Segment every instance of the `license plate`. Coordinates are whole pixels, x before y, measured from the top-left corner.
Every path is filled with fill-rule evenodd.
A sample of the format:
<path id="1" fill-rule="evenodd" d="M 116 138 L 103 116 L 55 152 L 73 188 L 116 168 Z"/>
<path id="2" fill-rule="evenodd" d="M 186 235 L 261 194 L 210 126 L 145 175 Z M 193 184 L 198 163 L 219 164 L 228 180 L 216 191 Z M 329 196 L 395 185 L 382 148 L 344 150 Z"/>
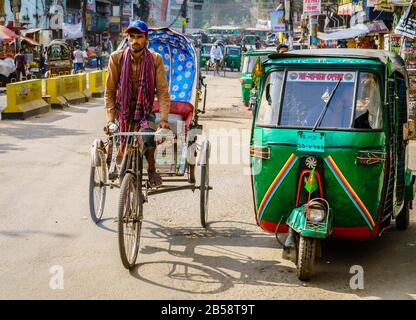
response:
<path id="1" fill-rule="evenodd" d="M 244 87 L 248 89 L 251 89 L 252 87 L 252 85 L 250 84 L 245 84 Z"/>
<path id="2" fill-rule="evenodd" d="M 321 132 L 303 131 L 298 131 L 297 140 L 297 150 L 299 151 L 316 152 L 324 152 L 325 150 L 325 134 Z"/>

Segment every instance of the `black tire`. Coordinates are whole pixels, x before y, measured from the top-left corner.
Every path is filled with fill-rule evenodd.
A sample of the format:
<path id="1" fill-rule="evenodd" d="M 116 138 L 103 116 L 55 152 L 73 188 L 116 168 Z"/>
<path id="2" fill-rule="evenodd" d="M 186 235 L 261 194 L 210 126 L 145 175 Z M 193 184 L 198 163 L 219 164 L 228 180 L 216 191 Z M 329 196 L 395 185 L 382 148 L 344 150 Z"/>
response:
<path id="1" fill-rule="evenodd" d="M 398 216 L 396 218 L 396 225 L 399 230 L 404 230 L 408 229 L 409 224 L 410 220 L 410 203 L 409 201 L 405 201 L 404 205 Z"/>
<path id="2" fill-rule="evenodd" d="M 209 162 L 207 158 L 206 163 L 206 164 L 201 165 L 201 169 L 200 174 L 201 172 L 200 187 L 200 218 L 202 227 L 205 228 L 207 227 L 208 215 L 208 211 L 209 189 Z"/>
<path id="3" fill-rule="evenodd" d="M 119 250 L 122 263 L 125 268 L 130 270 L 135 264 L 138 253 L 140 241 L 140 236 L 143 218 L 143 197 L 141 185 L 141 180 L 139 183 L 139 188 L 137 188 L 135 176 L 131 173 L 127 173 L 123 179 L 121 185 L 118 212 L 118 230 Z"/>
<path id="4" fill-rule="evenodd" d="M 300 236 L 299 239 L 298 253 L 297 264 L 297 275 L 299 280 L 304 281 L 309 281 L 313 273 L 315 256 L 317 239 Z"/>
<path id="5" fill-rule="evenodd" d="M 92 220 L 96 223 L 100 221 L 103 214 L 105 203 L 106 194 L 107 172 L 107 166 L 104 154 L 103 152 L 99 152 L 100 162 L 100 166 L 95 167 L 91 166 L 89 185 L 89 201 L 90 213 Z"/>

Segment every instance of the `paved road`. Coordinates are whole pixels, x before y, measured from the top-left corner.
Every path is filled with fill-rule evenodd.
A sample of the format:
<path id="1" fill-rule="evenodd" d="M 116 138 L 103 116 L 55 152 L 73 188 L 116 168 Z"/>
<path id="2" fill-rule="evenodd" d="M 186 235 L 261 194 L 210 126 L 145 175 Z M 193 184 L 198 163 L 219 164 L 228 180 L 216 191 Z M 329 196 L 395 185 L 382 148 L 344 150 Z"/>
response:
<path id="1" fill-rule="evenodd" d="M 411 226 L 406 232 L 400 232 L 393 226 L 381 239 L 364 243 L 335 242 L 325 245 L 323 258 L 317 261 L 317 274 L 307 285 L 297 279 L 294 265 L 281 259 L 281 249 L 273 236 L 264 232 L 255 225 L 250 180 L 244 173 L 245 164 L 212 164 L 210 175 L 214 189 L 210 195 L 209 230 L 202 229 L 199 224 L 199 196 L 189 191 L 154 196 L 146 206 L 144 227 L 138 264 L 130 273 L 122 268 L 118 251 L 115 217 L 118 190 L 108 191 L 103 224 L 95 225 L 90 221 L 88 205 L 89 147 L 94 137 L 100 136 L 104 118 L 102 98 L 91 102 L 22 121 L 0 121 L 0 128 L 0 274 L 0 298 L 100 299 L 104 298 L 163 299 L 410 299 L 416 298 L 416 218 L 413 211 Z M 235 148 L 243 154 L 247 153 L 247 133 L 251 123 L 250 114 L 239 104 L 240 90 L 236 73 L 232 78 L 209 77 L 208 113 L 200 119 L 206 134 L 213 134 L 215 129 L 237 129 L 244 134 L 240 141 L 234 141 Z M 349 272 L 351 265 L 362 265 L 365 272 L 365 290 L 352 290 L 349 285 L 351 276 Z M 64 288 L 60 289 L 55 277 L 63 270 Z M 412 144 L 412 164 L 414 165 L 416 146 Z M 51 285 L 58 285 L 58 289 L 51 289 Z"/>

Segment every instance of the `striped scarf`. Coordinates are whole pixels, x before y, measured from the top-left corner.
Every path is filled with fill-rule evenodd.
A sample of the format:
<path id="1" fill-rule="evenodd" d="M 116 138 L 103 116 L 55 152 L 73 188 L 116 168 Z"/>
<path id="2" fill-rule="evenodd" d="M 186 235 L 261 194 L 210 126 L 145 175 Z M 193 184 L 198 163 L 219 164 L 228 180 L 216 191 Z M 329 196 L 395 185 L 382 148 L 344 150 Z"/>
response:
<path id="1" fill-rule="evenodd" d="M 128 48 L 124 51 L 121 63 L 121 72 L 119 85 L 117 91 L 116 99 L 117 103 L 117 111 L 116 115 L 122 133 L 128 131 L 129 125 L 132 122 L 139 125 L 139 127 L 144 129 L 149 128 L 147 117 L 151 112 L 153 105 L 155 93 L 155 63 L 152 55 L 148 49 L 144 48 L 139 74 L 138 85 L 138 95 L 133 117 L 130 113 L 130 106 L 132 98 L 132 66 L 130 48 Z"/>

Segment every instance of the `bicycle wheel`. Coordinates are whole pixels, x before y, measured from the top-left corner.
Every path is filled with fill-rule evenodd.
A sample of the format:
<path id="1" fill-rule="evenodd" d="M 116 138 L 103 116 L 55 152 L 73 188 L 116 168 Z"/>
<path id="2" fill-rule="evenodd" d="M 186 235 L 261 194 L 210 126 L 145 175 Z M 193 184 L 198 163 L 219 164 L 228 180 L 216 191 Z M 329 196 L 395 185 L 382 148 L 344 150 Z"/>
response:
<path id="1" fill-rule="evenodd" d="M 206 164 L 201 165 L 201 170 L 200 175 L 201 173 L 200 182 L 200 215 L 201 223 L 202 227 L 206 228 L 207 220 L 208 222 L 208 210 L 209 188 L 209 162 L 207 157 L 206 162 Z"/>
<path id="2" fill-rule="evenodd" d="M 90 214 L 92 219 L 95 223 L 99 222 L 103 214 L 105 202 L 106 194 L 107 172 L 107 166 L 104 154 L 101 150 L 100 152 L 99 150 L 100 166 L 91 166 L 89 185 L 89 198 Z"/>
<path id="3" fill-rule="evenodd" d="M 141 175 L 140 175 L 138 187 L 137 188 L 135 176 L 131 173 L 127 173 L 124 177 L 121 186 L 118 213 L 118 235 L 120 256 L 124 267 L 130 270 L 134 265 L 137 258 L 140 241 L 140 235 L 143 217 L 143 197 L 141 185 Z"/>

